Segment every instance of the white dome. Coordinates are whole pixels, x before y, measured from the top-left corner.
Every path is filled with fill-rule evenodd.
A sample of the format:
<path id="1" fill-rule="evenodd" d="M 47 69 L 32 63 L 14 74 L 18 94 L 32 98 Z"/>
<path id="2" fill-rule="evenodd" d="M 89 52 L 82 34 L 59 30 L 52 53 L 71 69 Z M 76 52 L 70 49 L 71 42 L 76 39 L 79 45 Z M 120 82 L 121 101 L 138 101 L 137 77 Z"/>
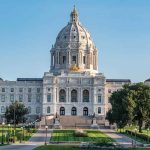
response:
<path id="1" fill-rule="evenodd" d="M 72 12 L 70 17 L 71 17 L 70 21 L 59 33 L 56 39 L 55 46 L 57 48 L 64 48 L 68 47 L 73 48 L 77 48 L 83 46 L 81 47 L 85 49 L 86 51 L 87 47 L 93 47 L 93 48 L 95 47 L 89 32 L 83 26 L 79 21 L 78 18 L 78 14 L 77 17 L 76 15 L 77 19 L 76 21 L 73 21 L 72 17 L 73 13 L 77 14 L 77 12 L 75 8 L 74 8 L 73 12 Z"/>
<path id="2" fill-rule="evenodd" d="M 96 72 L 98 71 L 97 60 L 97 50 L 93 42 L 89 33 L 81 24 L 78 19 L 78 14 L 75 8 L 75 6 L 73 10 L 71 13 L 70 17 L 70 21 L 59 33 L 56 39 L 56 41 L 50 52 L 51 52 L 51 67 L 50 71 L 53 72 L 58 73 L 62 71 L 68 72 L 73 71 L 84 72 L 88 71 L 89 72 Z"/>

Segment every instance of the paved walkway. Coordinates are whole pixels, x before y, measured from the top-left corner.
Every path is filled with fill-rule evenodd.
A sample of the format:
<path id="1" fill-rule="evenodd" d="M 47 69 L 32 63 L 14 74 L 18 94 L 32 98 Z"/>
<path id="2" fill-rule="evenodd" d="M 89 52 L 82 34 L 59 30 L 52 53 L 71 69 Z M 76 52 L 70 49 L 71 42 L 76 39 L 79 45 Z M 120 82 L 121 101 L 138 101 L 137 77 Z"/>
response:
<path id="1" fill-rule="evenodd" d="M 104 132 L 104 133 L 116 141 L 116 143 L 124 147 L 132 147 L 132 143 L 136 144 L 135 143 L 137 144 L 135 145 L 141 145 L 142 143 L 136 141 L 122 134 L 118 133 L 115 131 L 111 129 L 100 129 L 100 131 Z"/>
<path id="2" fill-rule="evenodd" d="M 40 129 L 36 132 L 38 133 L 36 133 L 32 136 L 28 142 L 23 143 L 15 144 L 4 146 L 0 146 L 0 150 L 32 150 L 36 147 L 40 145 L 44 145 L 45 143 L 46 136 L 46 132 L 45 129 Z M 46 141 L 48 145 L 51 136 L 52 130 L 48 129 L 47 132 L 48 133 L 47 135 L 47 139 Z"/>

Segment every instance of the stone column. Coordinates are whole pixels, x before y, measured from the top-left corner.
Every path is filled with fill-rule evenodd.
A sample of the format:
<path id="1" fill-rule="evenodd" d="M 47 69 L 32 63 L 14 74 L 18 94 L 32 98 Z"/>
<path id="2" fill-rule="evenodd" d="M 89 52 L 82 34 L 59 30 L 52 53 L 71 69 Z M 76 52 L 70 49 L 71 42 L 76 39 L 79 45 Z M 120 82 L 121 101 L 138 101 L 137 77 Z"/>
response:
<path id="1" fill-rule="evenodd" d="M 83 98 L 83 90 L 84 89 L 80 88 L 81 93 L 80 91 L 80 97 L 81 97 L 80 101 L 82 104 Z"/>
<path id="2" fill-rule="evenodd" d="M 96 61 L 95 65 L 96 71 L 98 68 L 98 59 L 97 50 L 95 56 Z"/>
<path id="3" fill-rule="evenodd" d="M 90 54 L 88 52 L 87 59 L 87 67 L 89 70 L 90 66 Z"/>
<path id="4" fill-rule="evenodd" d="M 80 102 L 80 98 L 81 94 L 80 95 L 81 91 L 81 88 L 78 88 L 78 104 Z"/>
<path id="5" fill-rule="evenodd" d="M 69 87 L 68 90 L 68 102 L 71 102 L 71 93 L 70 95 L 71 92 Z"/>

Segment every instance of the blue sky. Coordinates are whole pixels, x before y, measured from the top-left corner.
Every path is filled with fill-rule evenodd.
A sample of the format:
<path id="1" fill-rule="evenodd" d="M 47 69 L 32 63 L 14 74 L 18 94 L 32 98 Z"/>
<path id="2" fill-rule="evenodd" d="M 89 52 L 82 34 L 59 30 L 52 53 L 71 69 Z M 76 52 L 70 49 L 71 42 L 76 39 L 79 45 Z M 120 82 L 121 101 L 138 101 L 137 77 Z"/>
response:
<path id="1" fill-rule="evenodd" d="M 99 51 L 99 71 L 104 73 L 107 78 L 128 78 L 135 82 L 143 81 L 148 78 L 150 78 L 150 25 L 150 0 L 0 0 L 0 73 L 0 77 L 6 80 L 16 80 L 17 77 L 42 77 L 45 72 L 49 71 L 50 61 L 50 56 L 49 51 L 59 31 L 66 25 L 69 20 L 70 13 L 73 8 L 74 3 L 75 4 L 79 13 L 79 18 L 81 22 L 89 31 Z"/>

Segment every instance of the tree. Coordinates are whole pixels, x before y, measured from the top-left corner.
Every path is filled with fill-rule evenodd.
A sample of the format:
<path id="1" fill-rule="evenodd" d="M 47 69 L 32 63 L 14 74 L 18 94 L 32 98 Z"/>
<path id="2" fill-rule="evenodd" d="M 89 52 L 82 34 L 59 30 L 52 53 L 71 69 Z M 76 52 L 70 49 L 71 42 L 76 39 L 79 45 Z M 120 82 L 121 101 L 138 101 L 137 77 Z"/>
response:
<path id="1" fill-rule="evenodd" d="M 150 116 L 149 118 L 150 114 L 150 86 L 146 85 L 145 85 L 142 83 L 138 83 L 134 85 L 131 85 L 129 88 L 132 93 L 132 98 L 135 102 L 136 106 L 133 113 L 134 115 L 133 121 L 137 121 L 138 123 L 139 128 L 139 132 L 143 132 L 142 131 L 143 122 L 147 123 L 150 122 Z"/>
<path id="2" fill-rule="evenodd" d="M 133 102 L 131 98 L 130 91 L 128 89 L 128 85 L 125 85 L 123 89 L 113 92 L 110 98 L 110 102 L 112 107 L 108 112 L 106 116 L 106 119 L 109 120 L 110 124 L 116 123 L 118 128 L 122 128 L 126 126 L 128 123 L 132 121 L 133 117 L 132 115 L 135 105 L 134 100 Z"/>
<path id="3" fill-rule="evenodd" d="M 142 132 L 142 128 L 143 122 L 148 123 L 150 122 L 150 86 L 146 85 L 145 85 L 142 83 L 138 83 L 136 84 L 130 85 L 126 85 L 120 90 L 113 93 L 112 94 L 110 98 L 110 102 L 112 106 L 112 107 L 108 112 L 106 118 L 107 119 L 111 122 L 109 123 L 116 123 L 118 127 L 123 127 L 128 124 L 130 124 L 136 121 L 138 122 L 139 130 L 139 132 Z"/>
<path id="4" fill-rule="evenodd" d="M 23 105 L 25 104 L 20 103 L 17 101 L 14 102 L 10 105 L 7 107 L 6 108 L 5 117 L 8 123 L 12 123 L 12 122 L 16 124 L 25 122 L 26 118 L 25 117 L 26 114 L 28 114 L 28 109 Z"/>

